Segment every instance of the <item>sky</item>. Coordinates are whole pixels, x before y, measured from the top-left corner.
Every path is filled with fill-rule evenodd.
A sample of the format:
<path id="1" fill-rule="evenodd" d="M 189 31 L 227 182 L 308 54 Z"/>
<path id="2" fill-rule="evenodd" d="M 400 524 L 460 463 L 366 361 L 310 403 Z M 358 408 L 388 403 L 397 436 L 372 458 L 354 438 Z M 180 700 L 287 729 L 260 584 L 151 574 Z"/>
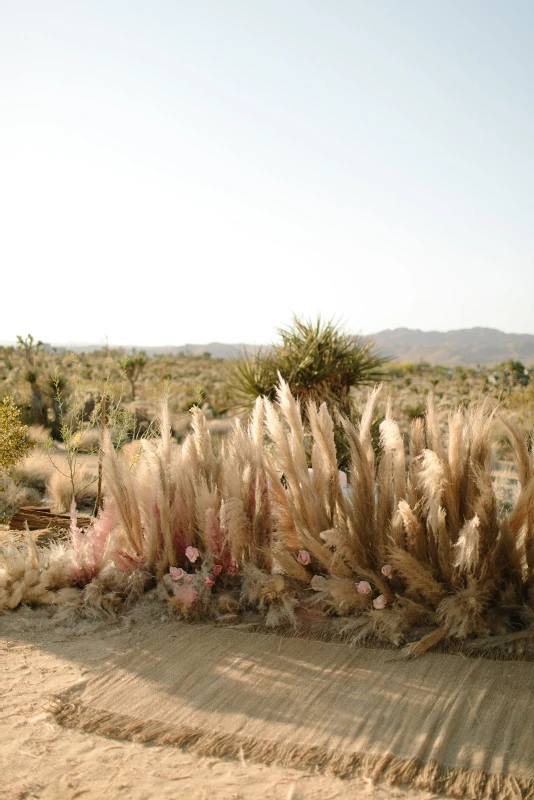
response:
<path id="1" fill-rule="evenodd" d="M 534 335 L 534 4 L 530 0 L 147 0 L 0 0 L 0 341 L 29 333 L 49 343 L 83 342 L 146 346 L 213 342 L 269 343 L 293 316 L 336 318 L 353 333 L 368 334 L 395 327 L 443 330 L 484 326 Z"/>

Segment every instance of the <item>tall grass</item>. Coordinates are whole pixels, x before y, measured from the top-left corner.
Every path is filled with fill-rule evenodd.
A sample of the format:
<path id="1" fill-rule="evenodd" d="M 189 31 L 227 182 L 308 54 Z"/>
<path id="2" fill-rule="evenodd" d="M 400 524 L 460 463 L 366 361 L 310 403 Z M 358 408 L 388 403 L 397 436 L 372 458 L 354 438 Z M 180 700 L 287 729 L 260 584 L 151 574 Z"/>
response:
<path id="1" fill-rule="evenodd" d="M 343 491 L 339 479 L 333 421 L 325 405 L 309 402 L 304 410 L 282 380 L 275 401 L 258 399 L 247 426 L 237 421 L 223 447 L 215 454 L 205 417 L 197 407 L 192 412 L 192 431 L 180 445 L 172 439 L 167 409 L 162 410 L 160 438 L 143 442 L 134 461 L 117 457 L 108 436 L 104 461 L 106 491 L 112 505 L 87 533 L 74 538 L 72 560 L 77 563 L 90 552 L 93 580 L 102 569 L 122 580 L 139 572 L 160 582 L 160 591 L 186 617 L 216 617 L 253 608 L 271 626 L 298 626 L 312 614 L 316 618 L 338 617 L 337 626 L 350 641 L 377 639 L 398 645 L 421 632 L 431 633 L 418 651 L 442 639 L 457 640 L 493 637 L 528 628 L 534 618 L 534 466 L 525 435 L 509 420 L 502 420 L 511 444 L 518 481 L 517 497 L 507 512 L 499 507 L 491 472 L 492 433 L 497 415 L 488 402 L 451 412 L 445 430 L 440 430 L 432 396 L 428 400 L 425 416 L 412 421 L 409 443 L 404 441 L 388 402 L 380 428 L 380 449 L 373 446 L 371 429 L 381 389 L 372 390 L 358 425 L 343 417 L 342 425 L 349 453 L 348 488 Z M 4 605 L 13 603 L 4 577 Z M 312 475 L 308 469 L 307 448 L 311 436 Z M 99 557 L 88 547 L 94 536 Z"/>

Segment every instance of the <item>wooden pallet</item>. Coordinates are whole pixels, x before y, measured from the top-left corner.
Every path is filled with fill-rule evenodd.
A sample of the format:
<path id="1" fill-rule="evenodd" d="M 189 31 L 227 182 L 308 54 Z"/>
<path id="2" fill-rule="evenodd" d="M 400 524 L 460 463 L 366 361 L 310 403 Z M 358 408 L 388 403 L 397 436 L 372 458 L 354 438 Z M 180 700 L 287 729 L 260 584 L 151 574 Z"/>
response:
<path id="1" fill-rule="evenodd" d="M 25 507 L 21 507 L 12 517 L 9 524 L 11 530 L 25 530 L 26 521 L 30 530 L 40 530 L 52 528 L 58 530 L 69 529 L 71 523 L 70 516 L 66 514 L 53 514 L 50 508 L 35 506 L 29 506 Z M 92 519 L 90 515 L 77 515 L 77 526 L 82 529 L 88 527 Z"/>

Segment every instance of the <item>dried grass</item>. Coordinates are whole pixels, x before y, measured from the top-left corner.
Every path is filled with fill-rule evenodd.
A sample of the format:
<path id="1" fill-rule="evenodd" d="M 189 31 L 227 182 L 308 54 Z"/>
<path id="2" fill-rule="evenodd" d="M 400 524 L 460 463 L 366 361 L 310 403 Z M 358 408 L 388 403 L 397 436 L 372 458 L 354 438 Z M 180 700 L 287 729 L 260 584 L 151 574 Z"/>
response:
<path id="1" fill-rule="evenodd" d="M 40 494 L 36 489 L 26 486 L 21 486 L 8 476 L 4 475 L 0 477 L 0 519 L 8 519 L 15 514 L 21 506 L 32 505 L 38 505 L 40 501 Z"/>
<path id="2" fill-rule="evenodd" d="M 33 442 L 38 445 L 43 445 L 47 443 L 50 438 L 50 432 L 47 428 L 42 425 L 35 424 L 28 427 L 28 438 Z"/>
<path id="3" fill-rule="evenodd" d="M 34 449 L 21 463 L 17 464 L 13 471 L 13 476 L 18 484 L 32 488 L 41 493 L 44 493 L 48 481 L 54 470 L 54 466 L 46 453 L 38 449 Z M 63 457 L 59 457 L 60 463 L 63 464 Z"/>
<path id="4" fill-rule="evenodd" d="M 440 427 L 433 399 L 429 397 L 426 418 L 414 420 L 407 448 L 388 403 L 381 429 L 380 456 L 374 453 L 370 429 L 380 390 L 371 391 L 359 425 L 341 419 L 351 457 L 346 491 L 340 486 L 332 420 L 325 406 L 309 405 L 304 415 L 282 380 L 277 403 L 258 400 L 248 426 L 236 419 L 222 449 L 215 454 L 208 425 L 200 409 L 192 409 L 192 429 L 180 445 L 171 438 L 167 409 L 161 411 L 160 439 L 144 442 L 137 453 L 116 455 L 108 438 L 105 447 L 105 483 L 117 521 L 107 509 L 86 535 L 75 537 L 70 574 L 87 587 L 106 576 L 106 593 L 117 575 L 143 574 L 162 581 L 163 593 L 183 617 L 215 618 L 253 607 L 269 626 L 298 626 L 298 611 L 313 605 L 318 613 L 342 617 L 351 641 L 373 638 L 400 645 L 425 626 L 440 632 L 409 651 L 415 655 L 444 637 L 453 640 L 507 634 L 527 624 L 527 610 L 534 615 L 534 467 L 531 454 L 517 426 L 505 421 L 515 455 L 519 487 L 514 505 L 507 514 L 499 504 L 491 470 L 493 411 L 485 402 L 468 411 L 451 411 L 445 430 Z M 20 572 L 20 556 L 12 556 L 14 574 Z M 25 593 L 9 592 L 8 606 Z M 311 474 L 306 444 L 311 439 Z"/>
<path id="5" fill-rule="evenodd" d="M 47 483 L 47 492 L 52 502 L 52 512 L 57 513 L 68 513 L 75 495 L 76 505 L 80 508 L 94 508 L 97 488 L 96 473 L 90 469 L 82 468 L 74 475 L 74 491 L 72 482 L 68 476 L 58 471 L 52 473 Z"/>

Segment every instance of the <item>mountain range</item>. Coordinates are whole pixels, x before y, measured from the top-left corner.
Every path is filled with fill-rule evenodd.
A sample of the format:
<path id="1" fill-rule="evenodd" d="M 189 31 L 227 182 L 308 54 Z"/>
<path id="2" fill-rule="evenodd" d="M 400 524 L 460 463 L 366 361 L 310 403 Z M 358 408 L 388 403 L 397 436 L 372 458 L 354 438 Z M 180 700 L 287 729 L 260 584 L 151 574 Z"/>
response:
<path id="1" fill-rule="evenodd" d="M 505 333 L 493 328 L 475 327 L 445 332 L 423 331 L 418 329 L 400 328 L 384 330 L 365 338 L 372 341 L 379 352 L 401 362 L 426 362 L 448 366 L 462 365 L 469 366 L 493 366 L 511 359 L 520 361 L 526 366 L 534 366 L 534 335 Z M 188 344 L 176 346 L 138 347 L 134 350 L 151 355 L 165 354 L 172 355 L 198 355 L 208 353 L 215 358 L 232 358 L 244 352 L 258 349 L 258 345 L 213 342 L 206 344 Z M 46 349 L 59 351 L 88 352 L 102 349 L 102 345 L 70 343 L 57 345 L 45 345 Z M 127 346 L 120 348 L 127 352 L 132 352 L 133 347 Z"/>
<path id="2" fill-rule="evenodd" d="M 462 365 L 471 366 L 493 366 L 510 359 L 521 361 L 526 366 L 534 366 L 534 335 L 505 333 L 495 329 L 481 327 L 444 332 L 415 330 L 406 328 L 400 328 L 382 331 L 370 337 L 374 342 L 377 349 L 385 355 L 389 355 L 402 362 L 417 362 L 421 361 L 448 366 Z"/>

